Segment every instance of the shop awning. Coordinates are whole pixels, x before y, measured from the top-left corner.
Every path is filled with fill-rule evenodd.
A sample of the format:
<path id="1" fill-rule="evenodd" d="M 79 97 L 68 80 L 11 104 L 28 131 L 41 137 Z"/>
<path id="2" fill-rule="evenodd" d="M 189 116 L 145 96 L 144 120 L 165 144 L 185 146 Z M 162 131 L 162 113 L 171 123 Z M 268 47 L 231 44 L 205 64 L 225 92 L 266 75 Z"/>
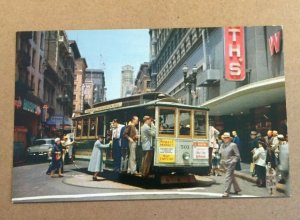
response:
<path id="1" fill-rule="evenodd" d="M 47 122 L 48 125 L 54 125 L 59 126 L 63 124 L 65 125 L 69 125 L 72 126 L 72 121 L 69 117 L 65 116 L 65 117 L 57 115 L 53 115 L 55 116 L 51 116 L 49 120 Z"/>
<path id="2" fill-rule="evenodd" d="M 261 81 L 244 86 L 216 98 L 210 100 L 202 104 L 201 107 L 206 107 L 210 109 L 210 115 L 214 116 L 243 114 L 249 112 L 249 109 L 258 107 L 267 106 L 273 103 L 279 103 L 285 101 L 285 77 L 283 76 L 270 79 Z"/>

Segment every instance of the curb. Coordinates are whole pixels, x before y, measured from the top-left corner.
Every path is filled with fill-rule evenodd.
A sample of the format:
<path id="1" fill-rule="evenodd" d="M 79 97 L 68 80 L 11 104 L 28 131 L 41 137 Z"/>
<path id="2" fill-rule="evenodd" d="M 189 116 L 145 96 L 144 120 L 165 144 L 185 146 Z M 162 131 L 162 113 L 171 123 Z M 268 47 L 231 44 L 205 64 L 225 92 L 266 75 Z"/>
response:
<path id="1" fill-rule="evenodd" d="M 256 183 L 256 180 L 257 178 L 250 176 L 246 174 L 242 173 L 238 171 L 236 171 L 235 170 L 234 175 L 237 177 L 253 183 Z M 285 193 L 285 185 L 283 184 L 277 183 L 276 188 L 277 191 L 283 193 Z"/>

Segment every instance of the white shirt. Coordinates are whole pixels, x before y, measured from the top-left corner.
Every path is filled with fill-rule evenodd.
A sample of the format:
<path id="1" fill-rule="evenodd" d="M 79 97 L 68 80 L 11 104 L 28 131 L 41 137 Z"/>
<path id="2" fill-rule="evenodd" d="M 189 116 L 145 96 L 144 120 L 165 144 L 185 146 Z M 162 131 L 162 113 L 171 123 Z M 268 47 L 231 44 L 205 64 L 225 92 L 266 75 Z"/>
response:
<path id="1" fill-rule="evenodd" d="M 113 131 L 113 138 L 115 139 L 119 139 L 120 137 L 120 133 L 123 126 L 124 128 L 124 125 L 120 124 L 118 124 L 117 128 L 114 128 Z"/>
<path id="2" fill-rule="evenodd" d="M 253 159 L 255 164 L 261 166 L 266 166 L 266 153 L 265 149 L 261 146 L 262 147 L 256 148 L 255 147 L 254 152 Z"/>

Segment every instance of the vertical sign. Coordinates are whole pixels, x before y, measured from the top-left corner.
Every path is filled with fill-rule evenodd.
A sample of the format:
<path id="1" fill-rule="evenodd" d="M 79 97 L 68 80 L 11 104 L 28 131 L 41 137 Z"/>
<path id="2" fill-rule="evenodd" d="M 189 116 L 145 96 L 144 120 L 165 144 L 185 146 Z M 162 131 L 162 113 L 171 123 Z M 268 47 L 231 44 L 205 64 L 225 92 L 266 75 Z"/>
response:
<path id="1" fill-rule="evenodd" d="M 244 31 L 244 27 L 225 27 L 224 30 L 224 50 L 225 56 L 224 54 L 225 68 L 225 77 L 227 80 L 234 81 L 243 81 L 245 78 L 245 52 Z"/>
<path id="2" fill-rule="evenodd" d="M 273 56 L 275 51 L 275 53 L 279 53 L 280 51 L 280 43 L 281 37 L 281 33 L 280 31 L 276 33 L 275 33 L 271 36 L 270 37 L 268 41 L 270 53 L 271 56 Z"/>

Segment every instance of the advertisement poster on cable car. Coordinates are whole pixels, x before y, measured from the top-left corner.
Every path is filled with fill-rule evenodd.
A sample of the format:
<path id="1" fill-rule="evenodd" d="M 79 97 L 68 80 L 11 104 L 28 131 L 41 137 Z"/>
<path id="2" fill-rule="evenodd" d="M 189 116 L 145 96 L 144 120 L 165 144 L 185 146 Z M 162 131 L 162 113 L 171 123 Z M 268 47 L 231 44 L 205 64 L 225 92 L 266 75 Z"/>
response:
<path id="1" fill-rule="evenodd" d="M 16 72 L 14 114 L 14 143 L 12 203 L 80 201 L 167 199 L 203 199 L 207 198 L 222 199 L 227 198 L 231 199 L 261 197 L 290 197 L 289 152 L 285 89 L 284 52 L 283 41 L 284 33 L 282 25 L 262 26 L 229 26 L 223 27 L 193 27 L 148 29 L 21 31 L 16 33 Z"/>

